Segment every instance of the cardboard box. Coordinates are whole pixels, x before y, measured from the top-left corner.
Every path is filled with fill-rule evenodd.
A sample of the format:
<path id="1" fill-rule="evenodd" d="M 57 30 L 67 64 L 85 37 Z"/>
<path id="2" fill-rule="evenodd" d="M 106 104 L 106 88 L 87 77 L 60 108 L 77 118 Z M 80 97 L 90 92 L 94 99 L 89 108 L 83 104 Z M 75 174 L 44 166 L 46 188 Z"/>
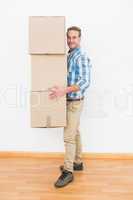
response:
<path id="1" fill-rule="evenodd" d="M 33 16 L 29 17 L 29 53 L 32 54 L 65 54 L 66 50 L 66 44 L 65 39 L 66 35 L 65 30 L 65 17 L 61 16 Z"/>
<path id="2" fill-rule="evenodd" d="M 67 86 L 67 66 L 66 47 L 66 43 L 65 39 L 66 35 L 65 30 L 65 17 L 55 17 L 35 16 L 29 18 L 29 52 L 31 55 L 31 93 L 30 97 L 31 113 L 31 127 L 62 127 L 66 126 L 66 96 L 54 99 L 49 99 L 49 93 L 48 88 L 55 86 L 53 85 L 63 86 Z"/>
<path id="3" fill-rule="evenodd" d="M 66 55 L 31 55 L 31 67 L 32 75 L 31 79 L 32 79 L 31 83 L 31 87 L 32 91 L 36 91 L 45 90 L 49 88 L 49 87 L 53 87 L 55 85 L 63 86 L 66 87 L 67 85 L 67 59 Z"/>
<path id="4" fill-rule="evenodd" d="M 31 92 L 31 98 L 30 96 L 31 104 L 31 127 L 62 127 L 66 126 L 66 100 L 64 96 L 58 99 L 49 99 L 47 90 L 44 92 Z"/>

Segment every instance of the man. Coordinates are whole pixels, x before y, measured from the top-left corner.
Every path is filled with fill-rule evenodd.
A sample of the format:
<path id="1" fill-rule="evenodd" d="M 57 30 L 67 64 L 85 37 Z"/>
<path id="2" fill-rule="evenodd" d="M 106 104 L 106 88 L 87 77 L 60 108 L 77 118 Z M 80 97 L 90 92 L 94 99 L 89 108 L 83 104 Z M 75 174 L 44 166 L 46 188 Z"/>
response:
<path id="1" fill-rule="evenodd" d="M 84 99 L 84 95 L 87 88 L 89 87 L 90 83 L 90 66 L 91 68 L 90 60 L 85 53 L 83 53 L 80 46 L 81 36 L 81 30 L 79 27 L 73 26 L 67 29 L 67 43 L 69 48 L 67 60 L 68 67 L 68 71 L 67 80 L 68 84 L 66 88 L 55 86 L 54 87 L 50 89 L 50 93 L 49 96 L 51 99 L 65 95 L 66 95 L 67 99 L 67 125 L 64 129 L 64 136 L 65 152 L 64 165 L 60 166 L 61 174 L 58 179 L 55 183 L 55 187 L 62 187 L 66 185 L 74 180 L 73 171 L 76 170 L 83 170 L 83 164 L 81 156 L 82 150 L 81 140 L 79 127 L 81 111 L 82 111 Z"/>

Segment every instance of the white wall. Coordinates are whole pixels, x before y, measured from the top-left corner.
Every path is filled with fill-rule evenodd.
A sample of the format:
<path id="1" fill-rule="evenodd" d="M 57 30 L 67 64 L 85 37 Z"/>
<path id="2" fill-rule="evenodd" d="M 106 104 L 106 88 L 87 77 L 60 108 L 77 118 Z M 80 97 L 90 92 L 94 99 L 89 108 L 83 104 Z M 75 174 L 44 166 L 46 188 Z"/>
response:
<path id="1" fill-rule="evenodd" d="M 7 150 L 36 151 L 48 152 L 53 151 L 64 151 L 63 136 L 63 128 L 57 129 L 47 129 L 43 128 L 39 129 L 30 128 L 29 92 L 30 88 L 30 66 L 28 52 L 28 16 L 37 15 L 66 15 L 67 26 L 74 25 L 82 26 L 83 34 L 82 44 L 88 53 L 92 61 L 93 66 L 91 76 L 91 86 L 87 92 L 84 109 L 82 114 L 81 123 L 81 128 L 83 144 L 83 150 L 89 152 L 133 152 L 133 102 L 133 28 L 132 24 L 133 12 L 133 0 L 89 0 L 85 1 L 60 0 L 54 1 L 50 0 L 46 1 L 42 0 L 5 0 L 0 2 L 0 71 L 1 69 L 0 78 L 0 150 L 3 151 Z"/>

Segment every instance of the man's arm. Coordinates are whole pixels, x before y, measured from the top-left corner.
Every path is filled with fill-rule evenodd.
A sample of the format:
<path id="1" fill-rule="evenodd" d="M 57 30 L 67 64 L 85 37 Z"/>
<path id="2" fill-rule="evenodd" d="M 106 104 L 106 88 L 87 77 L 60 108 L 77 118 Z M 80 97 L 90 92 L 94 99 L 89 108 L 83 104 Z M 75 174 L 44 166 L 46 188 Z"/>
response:
<path id="1" fill-rule="evenodd" d="M 80 90 L 85 90 L 89 87 L 90 83 L 90 69 L 92 66 L 90 62 L 90 59 L 86 56 L 88 55 L 82 55 L 78 58 L 77 63 L 78 67 L 79 65 L 79 79 L 76 83 L 77 87 L 79 87 Z"/>
<path id="2" fill-rule="evenodd" d="M 67 87 L 66 88 L 66 93 L 69 93 L 79 91 L 80 89 L 78 85 L 75 84 Z"/>
<path id="3" fill-rule="evenodd" d="M 90 67 L 92 66 L 90 62 L 90 60 L 86 55 L 82 55 L 78 58 L 77 63 L 77 64 L 79 68 L 79 80 L 73 85 L 67 87 L 66 89 L 66 93 L 68 93 L 75 92 L 80 90 L 84 90 L 88 88 L 90 84 Z"/>

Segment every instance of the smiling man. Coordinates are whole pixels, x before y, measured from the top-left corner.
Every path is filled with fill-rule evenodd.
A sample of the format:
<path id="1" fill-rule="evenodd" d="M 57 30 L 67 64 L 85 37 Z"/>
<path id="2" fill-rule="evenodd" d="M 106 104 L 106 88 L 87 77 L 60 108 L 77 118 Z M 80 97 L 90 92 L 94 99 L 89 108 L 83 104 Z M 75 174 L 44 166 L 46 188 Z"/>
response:
<path id="1" fill-rule="evenodd" d="M 68 71 L 67 78 L 67 87 L 65 88 L 59 86 L 55 86 L 52 88 L 50 90 L 49 96 L 51 99 L 59 97 L 66 95 L 67 99 L 67 125 L 64 129 L 64 140 L 65 150 L 64 165 L 60 166 L 61 174 L 55 183 L 55 187 L 62 187 L 73 181 L 74 179 L 73 171 L 76 170 L 83 170 L 82 152 L 82 148 L 81 137 L 79 128 L 80 122 L 80 117 L 83 106 L 85 94 L 86 89 L 89 87 L 90 83 L 90 69 L 91 67 L 90 60 L 86 54 L 82 50 L 80 46 L 81 36 L 81 29 L 78 27 L 74 26 L 67 28 L 67 42 L 69 49 L 67 59 L 67 67 Z"/>

